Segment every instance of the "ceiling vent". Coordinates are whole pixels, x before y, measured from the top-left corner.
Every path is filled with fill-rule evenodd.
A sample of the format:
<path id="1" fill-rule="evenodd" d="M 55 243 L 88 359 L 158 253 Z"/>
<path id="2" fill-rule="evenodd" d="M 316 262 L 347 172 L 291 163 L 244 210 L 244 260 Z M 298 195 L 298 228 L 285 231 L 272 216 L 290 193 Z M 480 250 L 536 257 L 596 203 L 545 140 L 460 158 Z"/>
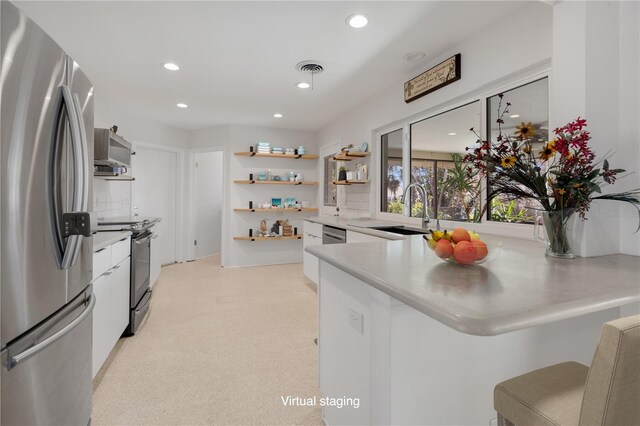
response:
<path id="1" fill-rule="evenodd" d="M 300 72 L 310 74 L 318 74 L 324 71 L 324 67 L 317 62 L 318 61 L 309 60 L 298 63 L 295 68 Z"/>

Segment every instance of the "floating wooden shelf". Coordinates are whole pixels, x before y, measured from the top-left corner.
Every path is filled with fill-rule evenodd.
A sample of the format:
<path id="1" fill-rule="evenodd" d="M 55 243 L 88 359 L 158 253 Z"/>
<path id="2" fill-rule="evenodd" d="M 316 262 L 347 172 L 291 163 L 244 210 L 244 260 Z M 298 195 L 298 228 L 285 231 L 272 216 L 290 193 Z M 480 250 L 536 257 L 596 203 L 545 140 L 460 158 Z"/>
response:
<path id="1" fill-rule="evenodd" d="M 272 181 L 247 180 L 234 180 L 234 184 L 265 184 L 288 185 L 318 185 L 318 182 L 306 181 L 301 182 L 281 181 Z"/>
<path id="2" fill-rule="evenodd" d="M 264 237 L 244 236 L 234 237 L 234 240 L 251 241 L 270 241 L 293 240 L 300 240 L 304 237 L 301 235 L 292 235 L 294 236 L 280 237 Z"/>
<path id="3" fill-rule="evenodd" d="M 235 155 L 238 156 L 261 157 L 283 158 L 292 159 L 297 159 L 314 160 L 319 158 L 319 156 L 312 154 L 305 154 L 301 155 L 297 154 L 289 154 L 267 153 L 245 152 L 236 152 Z"/>
<path id="4" fill-rule="evenodd" d="M 255 208 L 251 209 L 247 208 L 235 208 L 234 211 L 239 212 L 314 212 L 318 211 L 318 208 Z"/>
<path id="5" fill-rule="evenodd" d="M 336 185 L 344 185 L 361 184 L 365 184 L 370 183 L 370 180 L 343 180 L 341 181 L 333 181 L 333 184 Z"/>
<path id="6" fill-rule="evenodd" d="M 334 155 L 333 159 L 337 161 L 352 161 L 353 159 L 362 158 L 366 157 L 370 155 L 370 152 L 354 151 L 352 152 L 342 152 L 338 154 Z"/>

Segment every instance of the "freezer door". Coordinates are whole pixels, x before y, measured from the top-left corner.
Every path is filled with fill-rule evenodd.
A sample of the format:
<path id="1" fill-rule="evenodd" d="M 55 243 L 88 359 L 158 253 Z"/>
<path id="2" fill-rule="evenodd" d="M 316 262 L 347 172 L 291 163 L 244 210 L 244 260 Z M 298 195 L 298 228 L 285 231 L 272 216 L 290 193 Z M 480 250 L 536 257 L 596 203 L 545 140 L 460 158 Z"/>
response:
<path id="1" fill-rule="evenodd" d="M 91 417 L 92 380 L 92 310 L 95 302 L 89 286 L 86 291 L 51 318 L 5 348 L 0 355 L 2 363 L 0 377 L 2 383 L 1 404 L 1 425 L 88 425 Z"/>
<path id="2" fill-rule="evenodd" d="M 93 86 L 87 77 L 73 60 L 69 59 L 67 66 L 68 76 L 68 85 L 74 102 L 75 112 L 78 118 L 80 143 L 76 147 L 81 151 L 76 154 L 80 157 L 81 175 L 76 178 L 82 179 L 79 189 L 81 193 L 81 204 L 78 211 L 92 210 L 92 200 L 94 133 L 94 113 Z M 92 279 L 93 245 L 93 237 L 77 236 L 79 245 L 74 263 L 68 269 L 68 292 L 67 301 L 72 299 L 81 292 Z M 92 222 L 92 226 L 98 225 Z"/>
<path id="3" fill-rule="evenodd" d="M 2 347 L 46 318 L 67 303 L 66 272 L 59 267 L 54 237 L 55 231 L 52 206 L 50 202 L 51 177 L 49 173 L 53 152 L 53 139 L 59 113 L 51 106 L 58 101 L 59 87 L 64 83 L 65 55 L 55 42 L 36 26 L 10 2 L 1 1 L 0 41 L 2 66 L 1 93 L 1 126 L 0 130 L 1 210 L 1 337 Z"/>

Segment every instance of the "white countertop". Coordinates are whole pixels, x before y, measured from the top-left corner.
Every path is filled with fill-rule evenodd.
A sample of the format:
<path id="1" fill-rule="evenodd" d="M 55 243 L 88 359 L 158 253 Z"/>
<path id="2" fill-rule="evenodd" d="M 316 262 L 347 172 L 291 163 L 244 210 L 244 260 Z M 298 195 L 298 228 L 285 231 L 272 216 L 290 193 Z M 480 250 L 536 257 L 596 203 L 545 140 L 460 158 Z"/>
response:
<path id="1" fill-rule="evenodd" d="M 93 235 L 93 251 L 95 252 L 116 242 L 133 234 L 129 231 L 109 231 L 107 232 L 98 232 Z"/>
<path id="2" fill-rule="evenodd" d="M 420 234 L 400 240 L 349 244 L 320 245 L 307 247 L 306 251 L 425 314 L 458 331 L 474 335 L 496 335 L 640 301 L 640 257 L 620 254 L 588 258 L 560 259 L 544 256 L 544 245 L 534 242 L 510 238 L 499 238 L 505 246 L 496 258 L 481 265 L 463 266 L 443 262 L 429 249 Z M 491 244 L 492 239 L 485 235 L 484 240 Z"/>

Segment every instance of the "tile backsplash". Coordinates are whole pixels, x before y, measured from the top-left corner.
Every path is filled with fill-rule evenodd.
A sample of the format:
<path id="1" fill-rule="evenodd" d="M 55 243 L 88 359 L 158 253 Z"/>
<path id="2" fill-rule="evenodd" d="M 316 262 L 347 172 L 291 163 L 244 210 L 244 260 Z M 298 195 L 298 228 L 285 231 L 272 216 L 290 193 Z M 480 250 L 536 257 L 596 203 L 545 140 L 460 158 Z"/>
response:
<path id="1" fill-rule="evenodd" d="M 131 203 L 132 185 L 131 181 L 108 181 L 103 179 L 93 178 L 93 208 L 99 218 L 106 218 L 120 216 L 129 216 L 131 213 Z"/>
<path id="2" fill-rule="evenodd" d="M 346 208 L 352 210 L 369 211 L 370 207 L 370 192 L 369 185 L 351 185 L 353 186 L 346 190 L 345 199 Z"/>

